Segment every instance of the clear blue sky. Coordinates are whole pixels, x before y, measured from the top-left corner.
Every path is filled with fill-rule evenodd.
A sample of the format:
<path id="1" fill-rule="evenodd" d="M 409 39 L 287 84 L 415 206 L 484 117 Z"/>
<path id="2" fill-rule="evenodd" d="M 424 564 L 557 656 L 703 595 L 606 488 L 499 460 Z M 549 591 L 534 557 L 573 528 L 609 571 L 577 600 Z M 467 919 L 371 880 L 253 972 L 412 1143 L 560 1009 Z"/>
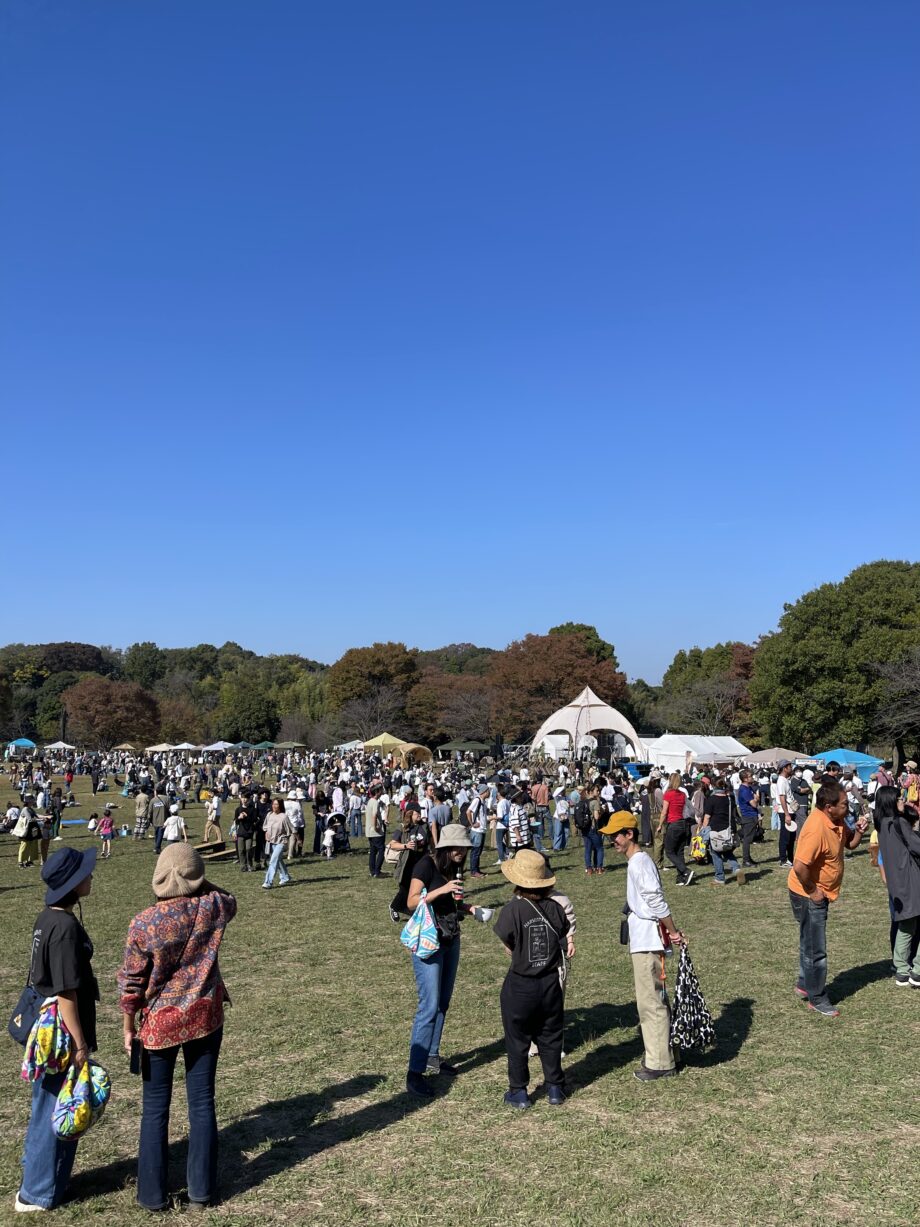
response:
<path id="1" fill-rule="evenodd" d="M 511 3 L 333 3 L 261 0 L 8 0 L 0 28 L 0 104 L 3 116 L 0 313 L 6 524 L 0 640 L 189 643 L 234 639 L 258 651 L 296 651 L 331 661 L 349 646 L 390 638 L 425 647 L 463 640 L 496 646 L 567 619 L 596 623 L 630 676 L 658 677 L 677 648 L 757 635 L 774 627 L 784 601 L 873 557 L 918 557 L 917 415 L 920 320 L 919 5 L 903 2 Z"/>

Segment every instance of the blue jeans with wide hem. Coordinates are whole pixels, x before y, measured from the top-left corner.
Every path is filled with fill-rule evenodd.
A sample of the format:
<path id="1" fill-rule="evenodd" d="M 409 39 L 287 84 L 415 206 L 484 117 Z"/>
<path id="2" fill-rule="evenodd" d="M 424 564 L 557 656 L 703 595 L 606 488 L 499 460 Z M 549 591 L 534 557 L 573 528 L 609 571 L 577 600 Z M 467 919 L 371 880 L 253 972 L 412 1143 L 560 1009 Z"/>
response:
<path id="1" fill-rule="evenodd" d="M 708 846 L 712 858 L 714 869 L 714 876 L 716 881 L 724 882 L 725 878 L 725 868 L 727 867 L 730 873 L 737 873 L 739 868 L 737 860 L 732 853 L 719 853 L 713 846 L 711 840 Z"/>
<path id="2" fill-rule="evenodd" d="M 426 961 L 413 954 L 412 961 L 418 992 L 418 1005 L 413 1024 L 410 1043 L 409 1073 L 424 1073 L 429 1060 L 439 1054 L 441 1037 L 456 978 L 460 954 L 460 937 L 448 943 L 442 942 L 436 954 Z"/>
<path id="3" fill-rule="evenodd" d="M 480 867 L 480 861 L 485 837 L 483 832 L 470 831 L 470 838 L 472 846 L 470 854 L 469 869 L 471 874 L 475 874 L 481 872 Z"/>
<path id="4" fill-rule="evenodd" d="M 560 820 L 553 818 L 553 850 L 558 851 L 564 850 L 567 844 L 569 835 L 569 825 L 568 820 Z"/>
<path id="5" fill-rule="evenodd" d="M 55 1208 L 62 1200 L 66 1191 L 75 1159 L 78 1141 L 59 1139 L 52 1129 L 51 1117 L 66 1074 L 46 1075 L 32 1086 L 32 1112 L 26 1136 L 22 1162 L 23 1172 L 19 1195 L 22 1201 L 49 1209 Z"/>
<path id="6" fill-rule="evenodd" d="M 604 867 L 604 852 L 602 836 L 597 831 L 593 829 L 584 834 L 584 859 L 586 869 Z"/>
<path id="7" fill-rule="evenodd" d="M 789 891 L 793 914 L 800 931 L 798 987 L 807 993 L 809 1001 L 815 1005 L 830 1004 L 826 989 L 827 969 L 826 928 L 829 902 L 825 898 L 819 905 L 809 898 Z"/>
<path id="8" fill-rule="evenodd" d="M 272 886 L 277 872 L 281 885 L 285 884 L 290 881 L 290 876 L 281 859 L 286 846 L 286 842 L 270 845 L 271 850 L 270 857 L 263 885 Z"/>
<path id="9" fill-rule="evenodd" d="M 207 1036 L 181 1044 L 184 1062 L 189 1124 L 187 1179 L 189 1201 L 207 1204 L 215 1198 L 217 1183 L 217 1127 L 215 1107 L 215 1087 L 216 1069 L 222 1038 L 222 1027 Z M 143 1051 L 142 1059 L 143 1101 L 139 1146 L 137 1198 L 140 1205 L 150 1210 L 164 1209 L 168 1203 L 167 1179 L 168 1131 L 174 1072 L 180 1045 L 164 1049 Z"/>

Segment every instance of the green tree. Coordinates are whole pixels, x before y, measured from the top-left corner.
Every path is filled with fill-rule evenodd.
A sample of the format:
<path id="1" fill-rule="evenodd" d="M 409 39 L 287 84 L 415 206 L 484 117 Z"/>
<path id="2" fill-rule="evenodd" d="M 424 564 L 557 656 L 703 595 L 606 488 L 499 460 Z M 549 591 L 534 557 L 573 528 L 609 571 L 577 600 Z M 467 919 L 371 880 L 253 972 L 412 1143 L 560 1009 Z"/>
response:
<path id="1" fill-rule="evenodd" d="M 130 645 L 124 656 L 123 671 L 125 678 L 138 684 L 148 690 L 152 690 L 158 680 L 164 676 L 167 670 L 167 664 L 162 651 L 155 643 L 149 641 Z"/>
<path id="2" fill-rule="evenodd" d="M 221 680 L 219 701 L 216 714 L 218 726 L 224 739 L 231 741 L 247 740 L 254 743 L 264 740 L 275 740 L 281 720 L 277 704 L 268 692 L 255 662 L 248 661 L 236 671 L 227 675 Z"/>
<path id="3" fill-rule="evenodd" d="M 80 680 L 76 672 L 66 671 L 54 674 L 46 680 L 38 693 L 35 718 L 36 730 L 41 738 L 48 740 L 56 740 L 60 734 L 60 723 L 63 710 L 62 695 Z"/>
<path id="4" fill-rule="evenodd" d="M 920 564 L 880 560 L 857 568 L 839 583 L 823 584 L 786 607 L 777 631 L 760 642 L 756 653 L 750 689 L 753 716 L 767 742 L 815 752 L 835 743 L 866 745 L 877 723 L 877 713 L 886 693 L 886 683 L 877 666 L 905 657 L 920 644 Z"/>

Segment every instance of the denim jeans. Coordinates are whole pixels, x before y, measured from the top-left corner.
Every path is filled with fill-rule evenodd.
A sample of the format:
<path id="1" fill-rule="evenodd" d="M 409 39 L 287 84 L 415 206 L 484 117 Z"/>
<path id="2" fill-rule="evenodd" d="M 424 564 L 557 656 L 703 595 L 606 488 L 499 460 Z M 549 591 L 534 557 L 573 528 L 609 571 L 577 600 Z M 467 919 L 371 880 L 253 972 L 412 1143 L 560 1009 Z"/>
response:
<path id="1" fill-rule="evenodd" d="M 263 885 L 272 886 L 277 872 L 280 876 L 280 884 L 285 884 L 290 880 L 290 876 L 281 859 L 286 846 L 286 841 L 267 846 L 271 848 L 269 861 Z"/>
<path id="2" fill-rule="evenodd" d="M 349 813 L 350 838 L 358 838 L 362 834 L 361 827 L 361 820 L 362 816 L 360 810 L 351 810 Z"/>
<path id="3" fill-rule="evenodd" d="M 561 820 L 553 818 L 553 850 L 557 851 L 564 850 L 567 845 L 569 834 L 569 823 L 567 819 Z"/>
<path id="4" fill-rule="evenodd" d="M 19 1196 L 23 1201 L 50 1209 L 60 1204 L 66 1191 L 76 1154 L 77 1140 L 64 1140 L 57 1138 L 52 1129 L 51 1118 L 65 1074 L 47 1074 L 40 1080 L 32 1084 L 32 1112 L 26 1136 L 22 1162 L 23 1172 Z"/>
<path id="5" fill-rule="evenodd" d="M 720 854 L 713 846 L 710 839 L 709 846 L 709 850 L 712 858 L 714 869 L 714 876 L 716 881 L 725 881 L 725 867 L 727 866 L 731 873 L 737 873 L 739 868 L 737 860 L 732 853 Z"/>
<path id="6" fill-rule="evenodd" d="M 507 827 L 497 824 L 495 828 L 497 853 L 499 863 L 508 858 L 507 839 Z"/>
<path id="7" fill-rule="evenodd" d="M 825 899 L 818 905 L 809 898 L 789 891 L 793 914 L 800 930 L 798 987 L 807 992 L 809 1001 L 813 1004 L 827 1004 L 826 981 L 827 975 L 826 927 L 829 902 Z"/>
<path id="8" fill-rule="evenodd" d="M 217 1161 L 217 1125 L 214 1101 L 216 1069 L 222 1038 L 222 1027 L 208 1036 L 181 1044 L 184 1059 L 189 1125 L 187 1172 L 188 1195 L 191 1202 L 204 1203 L 211 1201 L 216 1193 Z M 144 1051 L 142 1056 L 143 1104 L 139 1146 L 137 1198 L 142 1207 L 158 1211 L 168 1205 L 167 1182 L 168 1129 L 174 1070 L 179 1050 L 179 1045 L 165 1049 Z"/>
<path id="9" fill-rule="evenodd" d="M 155 843 L 154 850 L 158 855 L 162 848 L 163 839 L 165 830 L 164 826 L 154 827 L 154 841 Z"/>
<path id="10" fill-rule="evenodd" d="M 475 874 L 481 872 L 480 867 L 481 854 L 485 836 L 483 832 L 470 831 L 470 838 L 472 845 L 470 853 L 469 869 L 471 874 Z"/>
<path id="11" fill-rule="evenodd" d="M 384 861 L 385 843 L 385 839 L 383 835 L 368 837 L 369 853 L 369 872 L 372 877 L 379 875 Z"/>
<path id="12" fill-rule="evenodd" d="M 584 836 L 584 857 L 586 869 L 604 867 L 604 852 L 602 836 L 595 830 L 591 828 Z"/>
<path id="13" fill-rule="evenodd" d="M 441 945 L 437 953 L 426 961 L 412 955 L 412 961 L 418 993 L 418 1005 L 413 1023 L 410 1043 L 409 1072 L 424 1073 L 429 1059 L 438 1056 L 441 1037 L 455 982 L 460 954 L 460 937 Z"/>

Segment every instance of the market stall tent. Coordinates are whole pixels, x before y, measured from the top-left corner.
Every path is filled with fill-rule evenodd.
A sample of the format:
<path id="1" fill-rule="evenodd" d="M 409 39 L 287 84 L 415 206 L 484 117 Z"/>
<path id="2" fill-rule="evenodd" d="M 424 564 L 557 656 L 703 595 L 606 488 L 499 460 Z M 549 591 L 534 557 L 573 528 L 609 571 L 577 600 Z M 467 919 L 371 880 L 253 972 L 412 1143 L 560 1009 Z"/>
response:
<path id="1" fill-rule="evenodd" d="M 219 739 L 218 741 L 202 748 L 204 749 L 202 750 L 211 752 L 216 751 L 223 751 L 231 748 L 231 743 Z"/>
<path id="2" fill-rule="evenodd" d="M 394 751 L 394 755 L 404 766 L 423 761 L 431 761 L 433 757 L 431 750 L 424 746 L 416 743 L 406 743 Z"/>
<path id="3" fill-rule="evenodd" d="M 378 750 L 385 754 L 389 753 L 408 743 L 386 732 L 384 732 L 369 740 L 364 742 L 364 748 L 367 750 Z"/>
<path id="4" fill-rule="evenodd" d="M 10 748 L 23 749 L 36 749 L 36 743 L 27 738 L 22 737 L 13 740 L 8 743 Z"/>
<path id="5" fill-rule="evenodd" d="M 577 755 L 587 737 L 600 732 L 614 732 L 632 746 L 637 756 L 642 757 L 643 746 L 635 730 L 627 718 L 599 698 L 588 686 L 570 703 L 557 711 L 545 721 L 534 738 L 530 748 L 531 755 L 536 753 L 549 734 L 567 734 L 571 741 L 573 753 Z"/>
<path id="6" fill-rule="evenodd" d="M 869 781 L 871 775 L 883 764 L 884 760 L 867 754 L 843 748 L 837 748 L 816 753 L 813 758 L 826 764 L 834 760 L 844 767 L 852 768 L 864 783 Z"/>
<path id="7" fill-rule="evenodd" d="M 122 743 L 114 747 L 114 750 L 119 751 L 125 751 L 136 752 L 135 748 L 132 744 L 128 743 Z"/>
<path id="8" fill-rule="evenodd" d="M 687 771 L 694 763 L 717 764 L 735 764 L 748 759 L 751 751 L 733 737 L 678 734 L 666 734 L 645 744 L 647 761 L 668 771 Z"/>
<path id="9" fill-rule="evenodd" d="M 146 747 L 146 753 L 165 752 L 170 751 L 175 748 L 171 745 L 167 743 L 162 743 L 157 745 Z"/>
<path id="10" fill-rule="evenodd" d="M 749 755 L 746 762 L 752 765 L 774 765 L 784 759 L 794 762 L 799 760 L 808 761 L 810 757 L 803 752 L 794 751 L 779 747 L 772 747 Z"/>
<path id="11" fill-rule="evenodd" d="M 65 742 L 61 740 L 46 745 L 44 750 L 71 750 L 75 749 L 75 746 Z"/>

